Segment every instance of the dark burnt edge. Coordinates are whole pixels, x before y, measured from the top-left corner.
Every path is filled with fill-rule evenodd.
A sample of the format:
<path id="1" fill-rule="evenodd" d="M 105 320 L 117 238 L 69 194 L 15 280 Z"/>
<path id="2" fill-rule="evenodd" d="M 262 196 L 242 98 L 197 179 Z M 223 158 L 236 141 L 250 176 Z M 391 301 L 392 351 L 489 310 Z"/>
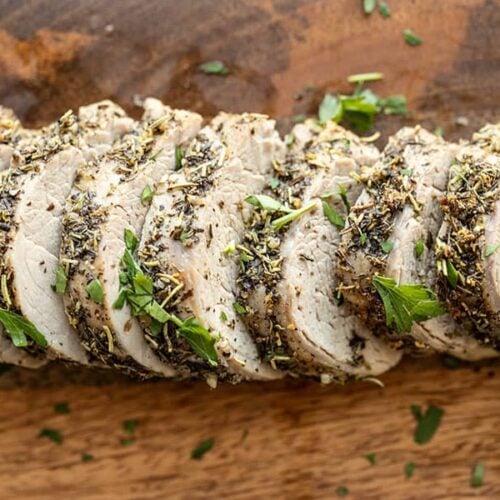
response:
<path id="1" fill-rule="evenodd" d="M 143 272 L 153 280 L 154 299 L 161 305 L 169 295 L 174 294 L 164 308 L 167 312 L 175 315 L 179 314 L 178 304 L 189 295 L 189 291 L 175 291 L 182 280 L 177 279 L 178 271 L 169 264 L 167 269 L 160 267 L 157 257 L 166 247 L 159 242 L 169 218 L 178 218 L 183 221 L 169 232 L 169 238 L 179 241 L 188 249 L 201 242 L 196 235 L 206 230 L 196 226 L 197 213 L 195 200 L 202 198 L 208 194 L 214 182 L 216 173 L 225 160 L 226 150 L 224 146 L 216 149 L 210 139 L 200 132 L 192 142 L 188 151 L 182 160 L 182 169 L 187 184 L 174 191 L 181 194 L 174 207 L 174 212 L 156 214 L 154 221 L 155 228 L 149 239 L 137 253 Z M 161 360 L 174 367 L 181 378 L 201 378 L 216 374 L 218 380 L 234 383 L 241 381 L 241 376 L 230 373 L 220 363 L 214 367 L 194 353 L 187 341 L 177 335 L 175 327 L 169 322 L 165 323 L 160 334 L 156 334 L 150 330 L 150 318 L 140 317 L 146 340 Z M 197 169 L 201 164 L 206 164 L 206 169 Z M 165 278 L 166 273 L 172 276 L 174 280 Z"/>
<path id="2" fill-rule="evenodd" d="M 20 310 L 11 300 L 13 290 L 14 270 L 8 265 L 3 257 L 7 251 L 13 235 L 18 226 L 13 220 L 19 196 L 23 191 L 24 185 L 30 176 L 34 176 L 43 170 L 44 164 L 52 157 L 66 147 L 75 144 L 80 128 L 77 117 L 69 110 L 55 123 L 43 129 L 42 133 L 24 145 L 22 149 L 14 151 L 10 166 L 0 178 L 0 257 L 0 279 L 2 283 L 0 298 L 0 307 L 22 315 Z M 36 344 L 31 338 L 27 337 L 28 345 L 23 348 L 27 353 L 36 357 L 43 357 L 47 350 Z M 10 340 L 9 335 L 4 336 Z"/>
<path id="3" fill-rule="evenodd" d="M 436 262 L 438 267 L 437 280 L 437 292 L 440 299 L 446 303 L 448 310 L 454 319 L 472 334 L 480 343 L 500 349 L 500 335 L 493 333 L 494 328 L 498 329 L 498 318 L 494 324 L 493 315 L 486 307 L 483 297 L 484 275 L 485 227 L 486 218 L 491 214 L 498 199 L 498 184 L 500 177 L 500 169 L 484 161 L 475 161 L 471 155 L 466 154 L 455 161 L 447 192 L 441 201 L 447 232 L 446 236 L 437 241 L 435 246 Z M 452 287 L 443 270 L 446 262 L 450 262 L 461 276 L 456 287 Z M 476 186 L 473 191 L 470 186 Z"/>
<path id="4" fill-rule="evenodd" d="M 102 236 L 101 228 L 108 216 L 108 208 L 96 202 L 96 192 L 84 189 L 77 192 L 72 192 L 69 198 L 71 205 L 66 207 L 62 220 L 62 233 L 60 251 L 60 261 L 69 280 L 77 274 L 85 275 L 86 284 L 99 277 L 92 271 Z M 132 132 L 123 137 L 109 152 L 95 161 L 87 163 L 77 175 L 74 186 L 78 187 L 78 182 L 86 175 L 93 175 L 102 160 L 116 161 L 115 170 L 121 174 L 120 183 L 133 176 L 139 166 L 150 160 L 153 150 L 155 136 L 163 132 L 163 125 L 174 117 L 167 114 L 164 119 L 152 120 L 145 124 L 141 124 Z M 120 370 L 126 374 L 144 379 L 156 376 L 134 360 L 131 356 L 109 352 L 108 336 L 104 330 L 90 327 L 88 323 L 89 315 L 71 295 L 71 292 L 67 292 L 71 300 L 70 305 L 66 305 L 66 311 L 70 322 L 78 336 L 82 345 L 90 355 L 91 359 Z M 115 347 L 117 343 L 114 331 L 105 325 Z"/>

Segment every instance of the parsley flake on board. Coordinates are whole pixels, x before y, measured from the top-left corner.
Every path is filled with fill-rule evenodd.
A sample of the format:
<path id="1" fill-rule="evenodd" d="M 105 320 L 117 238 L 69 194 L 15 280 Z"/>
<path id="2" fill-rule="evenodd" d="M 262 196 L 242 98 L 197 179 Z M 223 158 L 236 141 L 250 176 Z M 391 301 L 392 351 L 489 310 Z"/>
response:
<path id="1" fill-rule="evenodd" d="M 476 463 L 473 467 L 471 473 L 470 482 L 470 486 L 474 488 L 480 487 L 483 486 L 484 481 L 485 469 L 484 465 L 481 463 Z"/>
<path id="2" fill-rule="evenodd" d="M 102 304 L 104 299 L 104 290 L 100 281 L 98 278 L 95 278 L 87 285 L 85 289 L 89 297 L 97 304 Z"/>
<path id="3" fill-rule="evenodd" d="M 373 284 L 383 302 L 386 316 L 386 323 L 389 327 L 394 326 L 398 332 L 410 332 L 413 322 L 420 322 L 444 314 L 445 310 L 432 291 L 421 285 L 398 285 L 393 279 L 378 275 L 373 276 Z"/>
<path id="4" fill-rule="evenodd" d="M 346 222 L 344 218 L 340 213 L 330 206 L 328 202 L 324 201 L 322 203 L 323 208 L 323 212 L 326 217 L 330 222 L 331 224 L 336 226 L 342 229 L 345 227 Z"/>
<path id="5" fill-rule="evenodd" d="M 213 448 L 215 441 L 213 437 L 207 439 L 202 441 L 192 450 L 191 454 L 191 458 L 195 460 L 201 460 L 205 454 Z"/>
<path id="6" fill-rule="evenodd" d="M 409 462 L 405 464 L 404 469 L 404 473 L 406 478 L 409 479 L 413 476 L 416 466 L 417 465 L 413 462 Z"/>
<path id="7" fill-rule="evenodd" d="M 422 44 L 422 39 L 413 32 L 410 28 L 406 28 L 403 32 L 403 36 L 405 41 L 409 46 L 414 46 L 412 47 L 418 46 Z"/>
<path id="8" fill-rule="evenodd" d="M 180 146 L 176 145 L 175 148 L 175 171 L 179 171 L 182 167 L 182 162 L 184 155 L 182 150 Z"/>
<path id="9" fill-rule="evenodd" d="M 65 402 L 61 402 L 54 405 L 54 412 L 58 414 L 69 414 L 70 412 L 70 408 L 69 403 Z"/>
<path id="10" fill-rule="evenodd" d="M 82 453 L 81 456 L 81 461 L 85 463 L 92 461 L 94 458 L 92 454 L 86 453 Z"/>
<path id="11" fill-rule="evenodd" d="M 133 438 L 122 438 L 120 441 L 121 446 L 126 447 L 133 445 L 135 443 L 135 439 Z"/>
<path id="12" fill-rule="evenodd" d="M 421 445 L 430 441 L 438 429 L 445 411 L 439 407 L 432 405 L 431 404 L 423 414 L 421 407 L 417 405 L 412 405 L 410 409 L 417 423 L 414 434 L 414 439 L 416 443 Z"/>
<path id="13" fill-rule="evenodd" d="M 229 70 L 223 62 L 219 60 L 211 60 L 213 61 L 208 61 L 200 65 L 199 68 L 203 73 L 213 75 L 226 76 L 229 74 Z"/>
<path id="14" fill-rule="evenodd" d="M 47 347 L 48 343 L 43 334 L 30 322 L 18 314 L 4 309 L 0 309 L 0 322 L 16 347 L 26 347 L 28 343 L 27 337 L 31 338 L 35 343 L 41 347 Z"/>
<path id="15" fill-rule="evenodd" d="M 129 434 L 133 434 L 135 431 L 139 423 L 140 422 L 136 419 L 130 419 L 123 421 L 122 427 L 123 426 L 124 431 Z"/>
<path id="16" fill-rule="evenodd" d="M 377 461 L 377 458 L 376 453 L 366 453 L 368 454 L 364 454 L 363 457 L 364 458 L 371 464 L 369 465 L 375 465 Z"/>
<path id="17" fill-rule="evenodd" d="M 62 444 L 64 439 L 61 433 L 57 430 L 49 428 L 45 428 L 40 431 L 40 432 L 38 436 L 40 438 L 47 438 L 53 442 L 59 445 Z"/>
<path id="18" fill-rule="evenodd" d="M 64 268 L 62 265 L 58 265 L 56 270 L 55 283 L 53 288 L 56 293 L 60 294 L 64 294 L 66 290 L 68 279 Z"/>

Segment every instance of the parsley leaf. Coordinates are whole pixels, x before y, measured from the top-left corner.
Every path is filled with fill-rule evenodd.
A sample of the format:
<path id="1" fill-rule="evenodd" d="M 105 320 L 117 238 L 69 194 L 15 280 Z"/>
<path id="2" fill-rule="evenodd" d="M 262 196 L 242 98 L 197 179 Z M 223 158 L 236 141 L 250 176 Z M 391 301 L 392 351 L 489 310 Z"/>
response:
<path id="1" fill-rule="evenodd" d="M 192 450 L 191 455 L 191 459 L 198 460 L 202 459 L 205 454 L 213 448 L 215 441 L 213 437 L 212 437 L 202 441 Z"/>
<path id="2" fill-rule="evenodd" d="M 248 313 L 247 309 L 242 305 L 237 302 L 234 302 L 232 305 L 235 312 L 239 315 L 244 315 Z"/>
<path id="3" fill-rule="evenodd" d="M 66 402 L 62 402 L 54 405 L 54 412 L 58 414 L 69 414 L 70 412 L 70 408 L 68 403 Z"/>
<path id="4" fill-rule="evenodd" d="M 391 13 L 390 7 L 389 6 L 386 2 L 380 1 L 378 5 L 378 10 L 382 17 L 386 18 L 390 17 Z"/>
<path id="5" fill-rule="evenodd" d="M 411 410 L 417 422 L 417 425 L 414 434 L 414 439 L 416 443 L 421 445 L 430 441 L 436 432 L 440 424 L 445 411 L 439 407 L 432 405 L 428 407 L 425 413 L 422 413 L 421 408 L 415 405 L 412 405 Z"/>
<path id="6" fill-rule="evenodd" d="M 343 216 L 339 212 L 334 209 L 324 200 L 322 203 L 323 208 L 323 212 L 332 225 L 335 225 L 343 229 L 345 226 L 345 220 Z"/>
<path id="7" fill-rule="evenodd" d="M 407 101 L 405 96 L 401 95 L 393 95 L 381 100 L 380 105 L 385 115 L 401 115 L 406 116 L 408 113 Z"/>
<path id="8" fill-rule="evenodd" d="M 338 188 L 339 195 L 346 208 L 347 212 L 349 212 L 351 207 L 347 196 L 347 192 L 346 187 L 339 183 Z"/>
<path id="9" fill-rule="evenodd" d="M 368 453 L 362 456 L 372 465 L 375 465 L 377 460 L 377 458 L 376 453 Z"/>
<path id="10" fill-rule="evenodd" d="M 287 224 L 293 221 L 308 211 L 312 210 L 316 205 L 314 202 L 299 209 L 294 210 L 287 214 L 279 218 L 272 221 L 271 224 L 274 230 L 278 231 L 282 228 Z"/>
<path id="11" fill-rule="evenodd" d="M 102 304 L 104 297 L 104 290 L 100 281 L 98 278 L 95 278 L 87 285 L 85 289 L 89 297 L 97 304 Z"/>
<path id="12" fill-rule="evenodd" d="M 122 438 L 120 441 L 121 446 L 126 447 L 133 445 L 135 443 L 135 439 L 133 438 Z"/>
<path id="13" fill-rule="evenodd" d="M 494 254 L 500 247 L 500 243 L 496 244 L 492 244 L 486 245 L 484 256 L 487 258 Z"/>
<path id="14" fill-rule="evenodd" d="M 326 94 L 323 99 L 320 105 L 318 115 L 320 123 L 326 123 L 330 121 L 340 122 L 343 116 L 343 108 L 341 102 L 339 98 L 330 94 Z"/>
<path id="15" fill-rule="evenodd" d="M 363 0 L 363 7 L 364 13 L 368 15 L 372 13 L 374 10 L 376 6 L 377 2 L 377 0 Z"/>
<path id="16" fill-rule="evenodd" d="M 26 347 L 28 343 L 27 337 L 29 337 L 38 345 L 42 347 L 47 347 L 48 343 L 43 334 L 30 322 L 18 314 L 4 309 L 0 309 L 0 322 L 3 326 L 5 330 L 10 336 L 13 343 L 16 347 Z"/>
<path id="17" fill-rule="evenodd" d="M 151 201 L 155 193 L 154 192 L 152 188 L 148 185 L 146 185 L 141 194 L 141 202 L 144 206 L 145 205 L 150 201 Z"/>
<path id="18" fill-rule="evenodd" d="M 269 212 L 292 212 L 292 210 L 282 204 L 280 201 L 266 195 L 251 195 L 246 197 L 244 201 L 249 204 Z"/>
<path id="19" fill-rule="evenodd" d="M 124 240 L 126 249 L 133 253 L 136 249 L 138 244 L 138 239 L 134 232 L 133 231 L 129 229 L 125 229 L 124 232 Z"/>
<path id="20" fill-rule="evenodd" d="M 218 364 L 218 355 L 215 346 L 215 339 L 206 328 L 202 327 L 197 319 L 193 318 L 189 318 L 180 324 L 175 323 L 178 327 L 177 331 L 178 335 L 186 339 L 195 353 L 203 359 L 205 359 L 212 367 L 216 367 Z M 178 323 L 181 320 L 177 320 Z"/>
<path id="21" fill-rule="evenodd" d="M 49 428 L 45 428 L 40 431 L 40 432 L 38 436 L 40 438 L 44 437 L 49 439 L 55 443 L 60 445 L 61 444 L 62 444 L 64 439 L 61 433 L 57 430 Z"/>
<path id="22" fill-rule="evenodd" d="M 86 453 L 82 453 L 81 456 L 81 461 L 85 463 L 92 461 L 94 458 L 92 454 Z"/>
<path id="23" fill-rule="evenodd" d="M 59 294 L 64 294 L 66 290 L 68 279 L 64 268 L 62 265 L 58 265 L 56 271 L 55 282 L 54 287 L 54 291 Z"/>
<path id="24" fill-rule="evenodd" d="M 422 39 L 415 34 L 410 28 L 406 28 L 403 32 L 403 36 L 406 43 L 410 46 L 418 46 L 422 44 Z"/>
<path id="25" fill-rule="evenodd" d="M 389 327 L 394 326 L 398 332 L 409 332 L 414 321 L 419 322 L 444 314 L 445 310 L 436 298 L 434 293 L 430 290 L 421 285 L 398 285 L 393 279 L 378 275 L 374 275 L 373 283 L 384 305 L 386 317 L 386 323 Z"/>
<path id="26" fill-rule="evenodd" d="M 485 468 L 483 464 L 481 463 L 476 463 L 473 468 L 471 474 L 470 482 L 470 486 L 474 488 L 481 487 L 483 484 L 484 480 Z"/>
<path id="27" fill-rule="evenodd" d="M 409 462 L 405 464 L 404 469 L 404 473 L 406 478 L 409 479 L 413 476 L 416 466 L 417 465 L 413 462 Z"/>
<path id="28" fill-rule="evenodd" d="M 229 70 L 223 62 L 219 60 L 211 60 L 213 61 L 208 61 L 200 65 L 199 68 L 203 73 L 208 74 L 214 75 L 225 76 L 229 74 Z"/>
<path id="29" fill-rule="evenodd" d="M 415 244 L 415 254 L 417 258 L 420 258 L 424 251 L 424 241 L 421 239 L 419 239 Z"/>
<path id="30" fill-rule="evenodd" d="M 446 261 L 446 274 L 448 281 L 452 288 L 456 288 L 457 284 L 458 284 L 459 274 L 458 272 L 451 261 Z"/>
<path id="31" fill-rule="evenodd" d="M 370 73 L 365 73 L 349 75 L 347 79 L 348 83 L 361 83 L 380 80 L 384 77 L 383 73 L 379 72 L 368 72 Z"/>
<path id="32" fill-rule="evenodd" d="M 176 145 L 175 148 L 175 166 L 174 170 L 177 171 L 181 169 L 182 167 L 182 161 L 184 157 L 183 151 L 182 150 L 180 146 Z"/>
<path id="33" fill-rule="evenodd" d="M 348 495 L 349 494 L 349 490 L 346 486 L 342 485 L 336 489 L 336 493 L 338 497 L 344 497 Z"/>
<path id="34" fill-rule="evenodd" d="M 394 247 L 394 242 L 388 240 L 386 241 L 381 243 L 380 247 L 384 253 L 389 254 L 392 250 Z"/>
<path id="35" fill-rule="evenodd" d="M 126 433 L 131 434 L 133 434 L 139 423 L 140 422 L 136 419 L 130 419 L 123 421 L 123 429 Z"/>

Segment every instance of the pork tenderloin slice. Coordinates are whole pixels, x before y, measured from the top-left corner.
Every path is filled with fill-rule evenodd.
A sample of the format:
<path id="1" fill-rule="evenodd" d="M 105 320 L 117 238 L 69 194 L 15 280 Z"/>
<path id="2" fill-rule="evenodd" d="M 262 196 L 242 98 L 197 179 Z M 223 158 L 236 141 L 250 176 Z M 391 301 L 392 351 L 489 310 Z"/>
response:
<path id="1" fill-rule="evenodd" d="M 353 208 L 349 227 L 345 232 L 339 253 L 342 263 L 339 269 L 345 297 L 362 312 L 362 316 L 376 322 L 385 323 L 384 307 L 370 280 L 374 274 L 380 274 L 395 280 L 397 284 L 421 284 L 433 290 L 436 283 L 436 268 L 433 247 L 443 216 L 440 204 L 447 182 L 448 174 L 455 150 L 454 146 L 420 128 L 403 128 L 391 138 L 380 163 L 374 167 L 375 176 Z M 463 359 L 474 360 L 492 356 L 492 352 L 483 348 L 459 328 L 448 314 L 413 325 L 408 335 L 401 333 L 391 335 L 393 339 L 402 339 L 414 348 L 450 353 Z M 360 245 L 360 231 L 367 236 L 366 245 Z M 384 250 L 382 246 L 388 242 L 389 250 Z"/>
<path id="2" fill-rule="evenodd" d="M 121 285 L 119 280 L 120 262 L 125 251 L 124 232 L 127 228 L 140 237 L 149 202 L 142 199 L 142 194 L 146 188 L 154 192 L 159 179 L 176 168 L 176 148 L 185 146 L 198 132 L 202 119 L 200 115 L 180 110 L 173 110 L 159 101 L 151 98 L 145 100 L 142 130 L 136 138 L 143 145 L 134 147 L 139 153 L 136 164 L 130 167 L 126 176 L 122 175 L 119 182 L 103 196 L 93 197 L 94 209 L 102 215 L 92 231 L 96 242 L 95 251 L 80 260 L 77 267 L 72 270 L 67 304 L 71 319 L 75 321 L 83 343 L 92 358 L 108 366 L 113 366 L 126 372 L 144 377 L 151 375 L 173 376 L 175 372 L 168 364 L 160 360 L 146 342 L 140 325 L 128 306 L 119 309 L 112 306 L 119 297 Z M 92 182 L 85 182 L 86 192 L 101 192 L 101 184 L 109 187 L 110 168 L 98 166 Z M 104 295 L 102 303 L 98 304 L 86 293 L 86 286 L 95 279 L 100 281 Z M 69 228 L 80 224 L 73 217 Z"/>
<path id="3" fill-rule="evenodd" d="M 363 324 L 344 306 L 338 306 L 335 294 L 335 252 L 339 238 L 339 230 L 324 216 L 321 196 L 325 195 L 339 213 L 347 210 L 338 194 L 344 189 L 347 203 L 355 201 L 361 187 L 351 176 L 363 165 L 372 165 L 380 155 L 375 147 L 363 143 L 356 136 L 335 124 L 320 127 L 313 120 L 293 127 L 294 142 L 283 165 L 275 165 L 276 177 L 281 183 L 267 193 L 292 208 L 311 207 L 308 211 L 287 226 L 277 231 L 271 228 L 266 210 L 255 209 L 253 219 L 247 222 L 247 232 L 243 244 L 251 258 L 241 270 L 238 281 L 240 285 L 239 301 L 247 307 L 248 313 L 245 318 L 265 359 L 269 359 L 273 366 L 293 374 L 319 375 L 324 382 L 379 374 L 397 362 L 401 356 L 373 336 Z"/>
<path id="4" fill-rule="evenodd" d="M 183 338 L 177 336 L 167 324 L 160 336 L 152 334 L 146 327 L 146 336 L 162 357 L 175 366 L 182 377 L 203 376 L 213 386 L 219 377 L 234 382 L 242 379 L 268 380 L 279 376 L 270 366 L 260 360 L 257 349 L 242 320 L 234 308 L 239 263 L 235 256 L 228 255 L 228 250 L 239 244 L 243 234 L 245 211 L 243 201 L 246 196 L 262 190 L 271 174 L 273 160 L 282 158 L 285 148 L 276 131 L 274 122 L 263 115 L 251 114 L 235 115 L 221 114 L 200 132 L 188 149 L 183 161 L 183 169 L 163 182 L 147 216 L 138 253 L 139 259 L 155 282 L 155 296 L 168 312 L 177 315 L 184 320 L 194 316 L 213 337 L 218 358 L 215 368 L 206 359 L 195 354 L 190 344 Z"/>
<path id="5" fill-rule="evenodd" d="M 451 170 L 447 192 L 443 202 L 445 217 L 436 246 L 438 269 L 438 283 L 440 296 L 447 304 L 452 315 L 462 328 L 470 330 L 473 336 L 485 345 L 500 349 L 500 279 L 498 249 L 500 229 L 499 219 L 500 201 L 500 124 L 494 125 L 489 124 L 473 136 L 472 143 L 461 146 Z"/>
<path id="6" fill-rule="evenodd" d="M 60 225 L 64 201 L 69 191 L 77 170 L 88 159 L 94 158 L 120 135 L 130 122 L 121 109 L 107 100 L 80 109 L 77 117 L 69 111 L 54 125 L 42 130 L 40 134 L 16 149 L 13 155 L 10 168 L 5 172 L 0 190 L 0 199 L 3 221 L 8 229 L 3 231 L 1 248 L 2 260 L 2 272 L 5 282 L 1 303 L 2 307 L 20 315 L 42 333 L 48 345 L 47 352 L 30 341 L 25 350 L 35 358 L 42 360 L 45 356 L 61 358 L 86 364 L 87 357 L 65 316 L 62 298 L 52 290 L 55 280 L 58 258 L 61 229 Z M 108 143 L 99 145 L 98 137 Z"/>

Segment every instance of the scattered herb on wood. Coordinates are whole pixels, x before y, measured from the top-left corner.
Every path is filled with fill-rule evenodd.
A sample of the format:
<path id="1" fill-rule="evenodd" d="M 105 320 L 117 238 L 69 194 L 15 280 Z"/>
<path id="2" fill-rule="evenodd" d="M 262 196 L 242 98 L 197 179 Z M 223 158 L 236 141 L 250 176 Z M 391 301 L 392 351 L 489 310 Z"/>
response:
<path id="1" fill-rule="evenodd" d="M 429 442 L 435 434 L 442 420 L 445 411 L 439 407 L 432 405 L 431 404 L 423 414 L 421 407 L 413 404 L 410 409 L 417 423 L 414 434 L 414 439 L 416 443 L 421 445 Z"/>
<path id="2" fill-rule="evenodd" d="M 135 431 L 139 423 L 140 422 L 136 419 L 128 419 L 124 421 L 123 422 L 122 426 L 124 431 L 129 434 L 133 434 Z"/>
<path id="3" fill-rule="evenodd" d="M 65 402 L 61 402 L 54 405 L 54 412 L 61 415 L 70 413 L 70 408 L 69 403 Z"/>
<path id="4" fill-rule="evenodd" d="M 199 66 L 199 68 L 203 73 L 213 75 L 225 76 L 229 74 L 229 70 L 223 62 L 219 60 L 212 60 L 204 63 Z"/>
<path id="5" fill-rule="evenodd" d="M 480 487 L 483 486 L 484 481 L 485 469 L 484 465 L 481 463 L 476 463 L 473 467 L 471 473 L 470 482 L 470 486 L 474 488 Z"/>
<path id="6" fill-rule="evenodd" d="M 92 454 L 88 453 L 82 453 L 81 456 L 81 461 L 85 463 L 87 463 L 93 460 L 94 458 L 94 456 Z"/>
<path id="7" fill-rule="evenodd" d="M 348 495 L 349 494 L 349 490 L 346 486 L 342 485 L 337 488 L 336 493 L 338 497 L 344 497 Z"/>
<path id="8" fill-rule="evenodd" d="M 375 9 L 377 4 L 377 0 L 362 0 L 363 2 L 363 10 L 365 14 L 370 15 Z"/>
<path id="9" fill-rule="evenodd" d="M 87 285 L 85 289 L 89 297 L 97 304 L 102 304 L 104 299 L 104 290 L 100 281 L 98 278 L 95 278 Z"/>
<path id="10" fill-rule="evenodd" d="M 205 454 L 213 448 L 215 441 L 213 437 L 207 439 L 202 441 L 192 450 L 191 454 L 191 458 L 195 460 L 201 460 Z"/>
<path id="11" fill-rule="evenodd" d="M 378 5 L 378 8 L 379 12 L 383 18 L 388 18 L 391 16 L 391 12 L 390 7 L 386 2 L 380 1 Z"/>
<path id="12" fill-rule="evenodd" d="M 126 447 L 133 445 L 135 443 L 135 439 L 133 438 L 122 438 L 120 441 L 121 446 Z"/>
<path id="13" fill-rule="evenodd" d="M 403 32 L 403 36 L 405 41 L 409 46 L 414 46 L 412 47 L 418 46 L 422 44 L 422 39 L 413 32 L 410 28 L 406 28 Z"/>
<path id="14" fill-rule="evenodd" d="M 47 438 L 53 442 L 57 444 L 62 444 L 64 439 L 60 431 L 50 428 L 45 428 L 40 431 L 40 432 L 38 436 L 40 438 Z"/>
<path id="15" fill-rule="evenodd" d="M 409 462 L 405 464 L 404 469 L 404 473 L 406 478 L 409 479 L 413 476 L 416 466 L 417 465 L 413 462 Z"/>

